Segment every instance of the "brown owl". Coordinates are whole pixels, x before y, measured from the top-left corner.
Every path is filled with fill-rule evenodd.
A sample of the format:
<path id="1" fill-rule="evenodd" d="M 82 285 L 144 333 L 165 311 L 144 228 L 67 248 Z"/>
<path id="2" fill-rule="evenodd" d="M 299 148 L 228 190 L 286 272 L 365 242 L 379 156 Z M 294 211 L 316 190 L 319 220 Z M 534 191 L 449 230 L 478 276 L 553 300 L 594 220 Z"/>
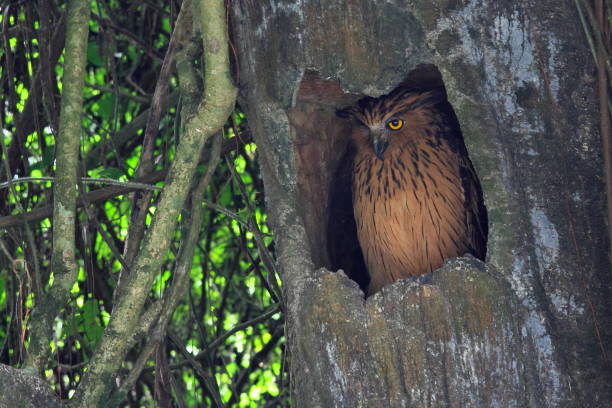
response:
<path id="1" fill-rule="evenodd" d="M 401 87 L 379 98 L 365 97 L 355 105 L 338 111 L 339 116 L 353 119 L 355 124 L 351 135 L 355 151 L 352 163 L 352 201 L 358 239 L 369 275 L 368 296 L 378 291 L 384 286 L 404 277 L 428 273 L 440 267 L 446 259 L 469 253 L 481 260 L 485 260 L 488 229 L 486 209 L 483 202 L 482 190 L 465 146 L 458 121 L 443 89 L 425 91 Z"/>

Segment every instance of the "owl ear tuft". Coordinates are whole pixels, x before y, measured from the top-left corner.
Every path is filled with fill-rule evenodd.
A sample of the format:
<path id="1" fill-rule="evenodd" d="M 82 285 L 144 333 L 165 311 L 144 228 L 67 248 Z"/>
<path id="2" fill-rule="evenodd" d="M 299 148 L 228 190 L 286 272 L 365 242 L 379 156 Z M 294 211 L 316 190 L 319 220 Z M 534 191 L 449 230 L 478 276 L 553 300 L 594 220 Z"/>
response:
<path id="1" fill-rule="evenodd" d="M 419 93 L 418 97 L 411 103 L 406 107 L 406 110 L 412 110 L 427 107 L 432 107 L 439 104 L 447 101 L 447 96 L 446 92 L 444 88 L 440 88 L 436 89 L 423 92 Z"/>
<path id="2" fill-rule="evenodd" d="M 430 91 L 424 92 L 418 102 L 420 106 L 434 106 L 440 103 L 447 101 L 447 96 L 445 88 L 439 88 Z"/>
<path id="3" fill-rule="evenodd" d="M 336 111 L 336 115 L 341 118 L 355 118 L 356 108 L 353 106 L 349 106 L 342 109 L 337 109 Z"/>

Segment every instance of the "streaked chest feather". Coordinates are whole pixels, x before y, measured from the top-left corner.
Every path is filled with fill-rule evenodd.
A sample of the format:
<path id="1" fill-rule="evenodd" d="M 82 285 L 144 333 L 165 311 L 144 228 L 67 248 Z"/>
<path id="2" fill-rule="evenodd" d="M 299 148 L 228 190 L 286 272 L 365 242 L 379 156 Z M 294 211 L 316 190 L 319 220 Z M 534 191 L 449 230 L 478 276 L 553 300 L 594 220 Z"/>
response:
<path id="1" fill-rule="evenodd" d="M 379 281 L 381 286 L 402 277 L 430 272 L 441 265 L 446 258 L 463 254 L 466 250 L 465 201 L 459 166 L 454 152 L 447 145 L 434 143 L 425 140 L 385 152 L 384 160 L 380 160 L 366 150 L 360 151 L 356 157 L 353 183 L 355 215 L 359 238 L 374 285 Z"/>

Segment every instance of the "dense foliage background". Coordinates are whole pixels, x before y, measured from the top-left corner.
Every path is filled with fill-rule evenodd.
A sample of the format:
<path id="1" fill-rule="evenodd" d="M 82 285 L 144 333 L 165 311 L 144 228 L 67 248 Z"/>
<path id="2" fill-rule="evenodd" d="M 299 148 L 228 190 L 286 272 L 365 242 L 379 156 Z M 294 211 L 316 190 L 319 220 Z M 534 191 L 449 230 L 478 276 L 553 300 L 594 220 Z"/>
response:
<path id="1" fill-rule="evenodd" d="M 46 363 L 45 376 L 61 399 L 70 398 L 109 318 L 122 267 L 128 271 L 155 210 L 159 191 L 180 138 L 182 97 L 176 72 L 160 75 L 181 2 L 154 0 L 135 2 L 92 0 L 87 53 L 87 72 L 80 152 L 79 208 L 77 212 L 77 245 L 78 279 L 60 316 L 54 322 L 53 359 Z M 222 131 L 221 159 L 205 192 L 205 207 L 190 274 L 189 295 L 181 302 L 161 336 L 152 330 L 140 338 L 122 366 L 126 381 L 133 381 L 125 406 L 213 406 L 217 400 L 228 406 L 286 406 L 288 395 L 283 344 L 283 325 L 276 274 L 269 261 L 273 249 L 264 214 L 261 181 L 245 117 L 238 107 Z M 0 170 L 0 363 L 17 366 L 24 361 L 28 340 L 28 325 L 35 302 L 53 280 L 50 270 L 54 162 L 62 84 L 64 39 L 66 21 L 64 1 L 11 1 L 1 9 L 0 78 L 0 114 L 2 159 Z M 149 301 L 164 300 L 171 288 L 191 218 L 187 209 L 182 215 L 172 249 L 152 288 Z M 201 158 L 200 173 L 204 175 L 213 154 L 209 145 Z M 159 104 L 152 101 L 156 87 L 166 87 Z M 142 355 L 146 355 L 142 371 L 132 371 Z M 196 50 L 192 63 L 201 67 L 201 50 Z"/>

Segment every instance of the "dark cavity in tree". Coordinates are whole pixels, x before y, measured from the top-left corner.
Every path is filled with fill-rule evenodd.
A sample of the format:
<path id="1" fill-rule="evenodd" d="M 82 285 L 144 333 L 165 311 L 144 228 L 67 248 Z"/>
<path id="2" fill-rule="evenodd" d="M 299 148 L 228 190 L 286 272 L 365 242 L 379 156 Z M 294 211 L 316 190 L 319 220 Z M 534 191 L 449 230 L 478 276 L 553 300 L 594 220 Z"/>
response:
<path id="1" fill-rule="evenodd" d="M 357 237 L 357 229 L 353 212 L 352 193 L 352 166 L 356 150 L 348 136 L 350 132 L 347 122 L 336 117 L 335 110 L 352 104 L 366 95 L 345 93 L 337 82 L 321 80 L 316 73 L 309 72 L 304 75 L 298 93 L 295 106 L 289 112 L 290 122 L 295 132 L 296 155 L 296 164 L 299 170 L 299 191 L 302 215 L 304 219 L 315 266 L 336 270 L 341 269 L 365 291 L 369 283 L 369 278 L 360 246 Z M 442 77 L 435 65 L 423 64 L 412 70 L 398 86 L 410 87 L 416 91 L 445 90 Z"/>

